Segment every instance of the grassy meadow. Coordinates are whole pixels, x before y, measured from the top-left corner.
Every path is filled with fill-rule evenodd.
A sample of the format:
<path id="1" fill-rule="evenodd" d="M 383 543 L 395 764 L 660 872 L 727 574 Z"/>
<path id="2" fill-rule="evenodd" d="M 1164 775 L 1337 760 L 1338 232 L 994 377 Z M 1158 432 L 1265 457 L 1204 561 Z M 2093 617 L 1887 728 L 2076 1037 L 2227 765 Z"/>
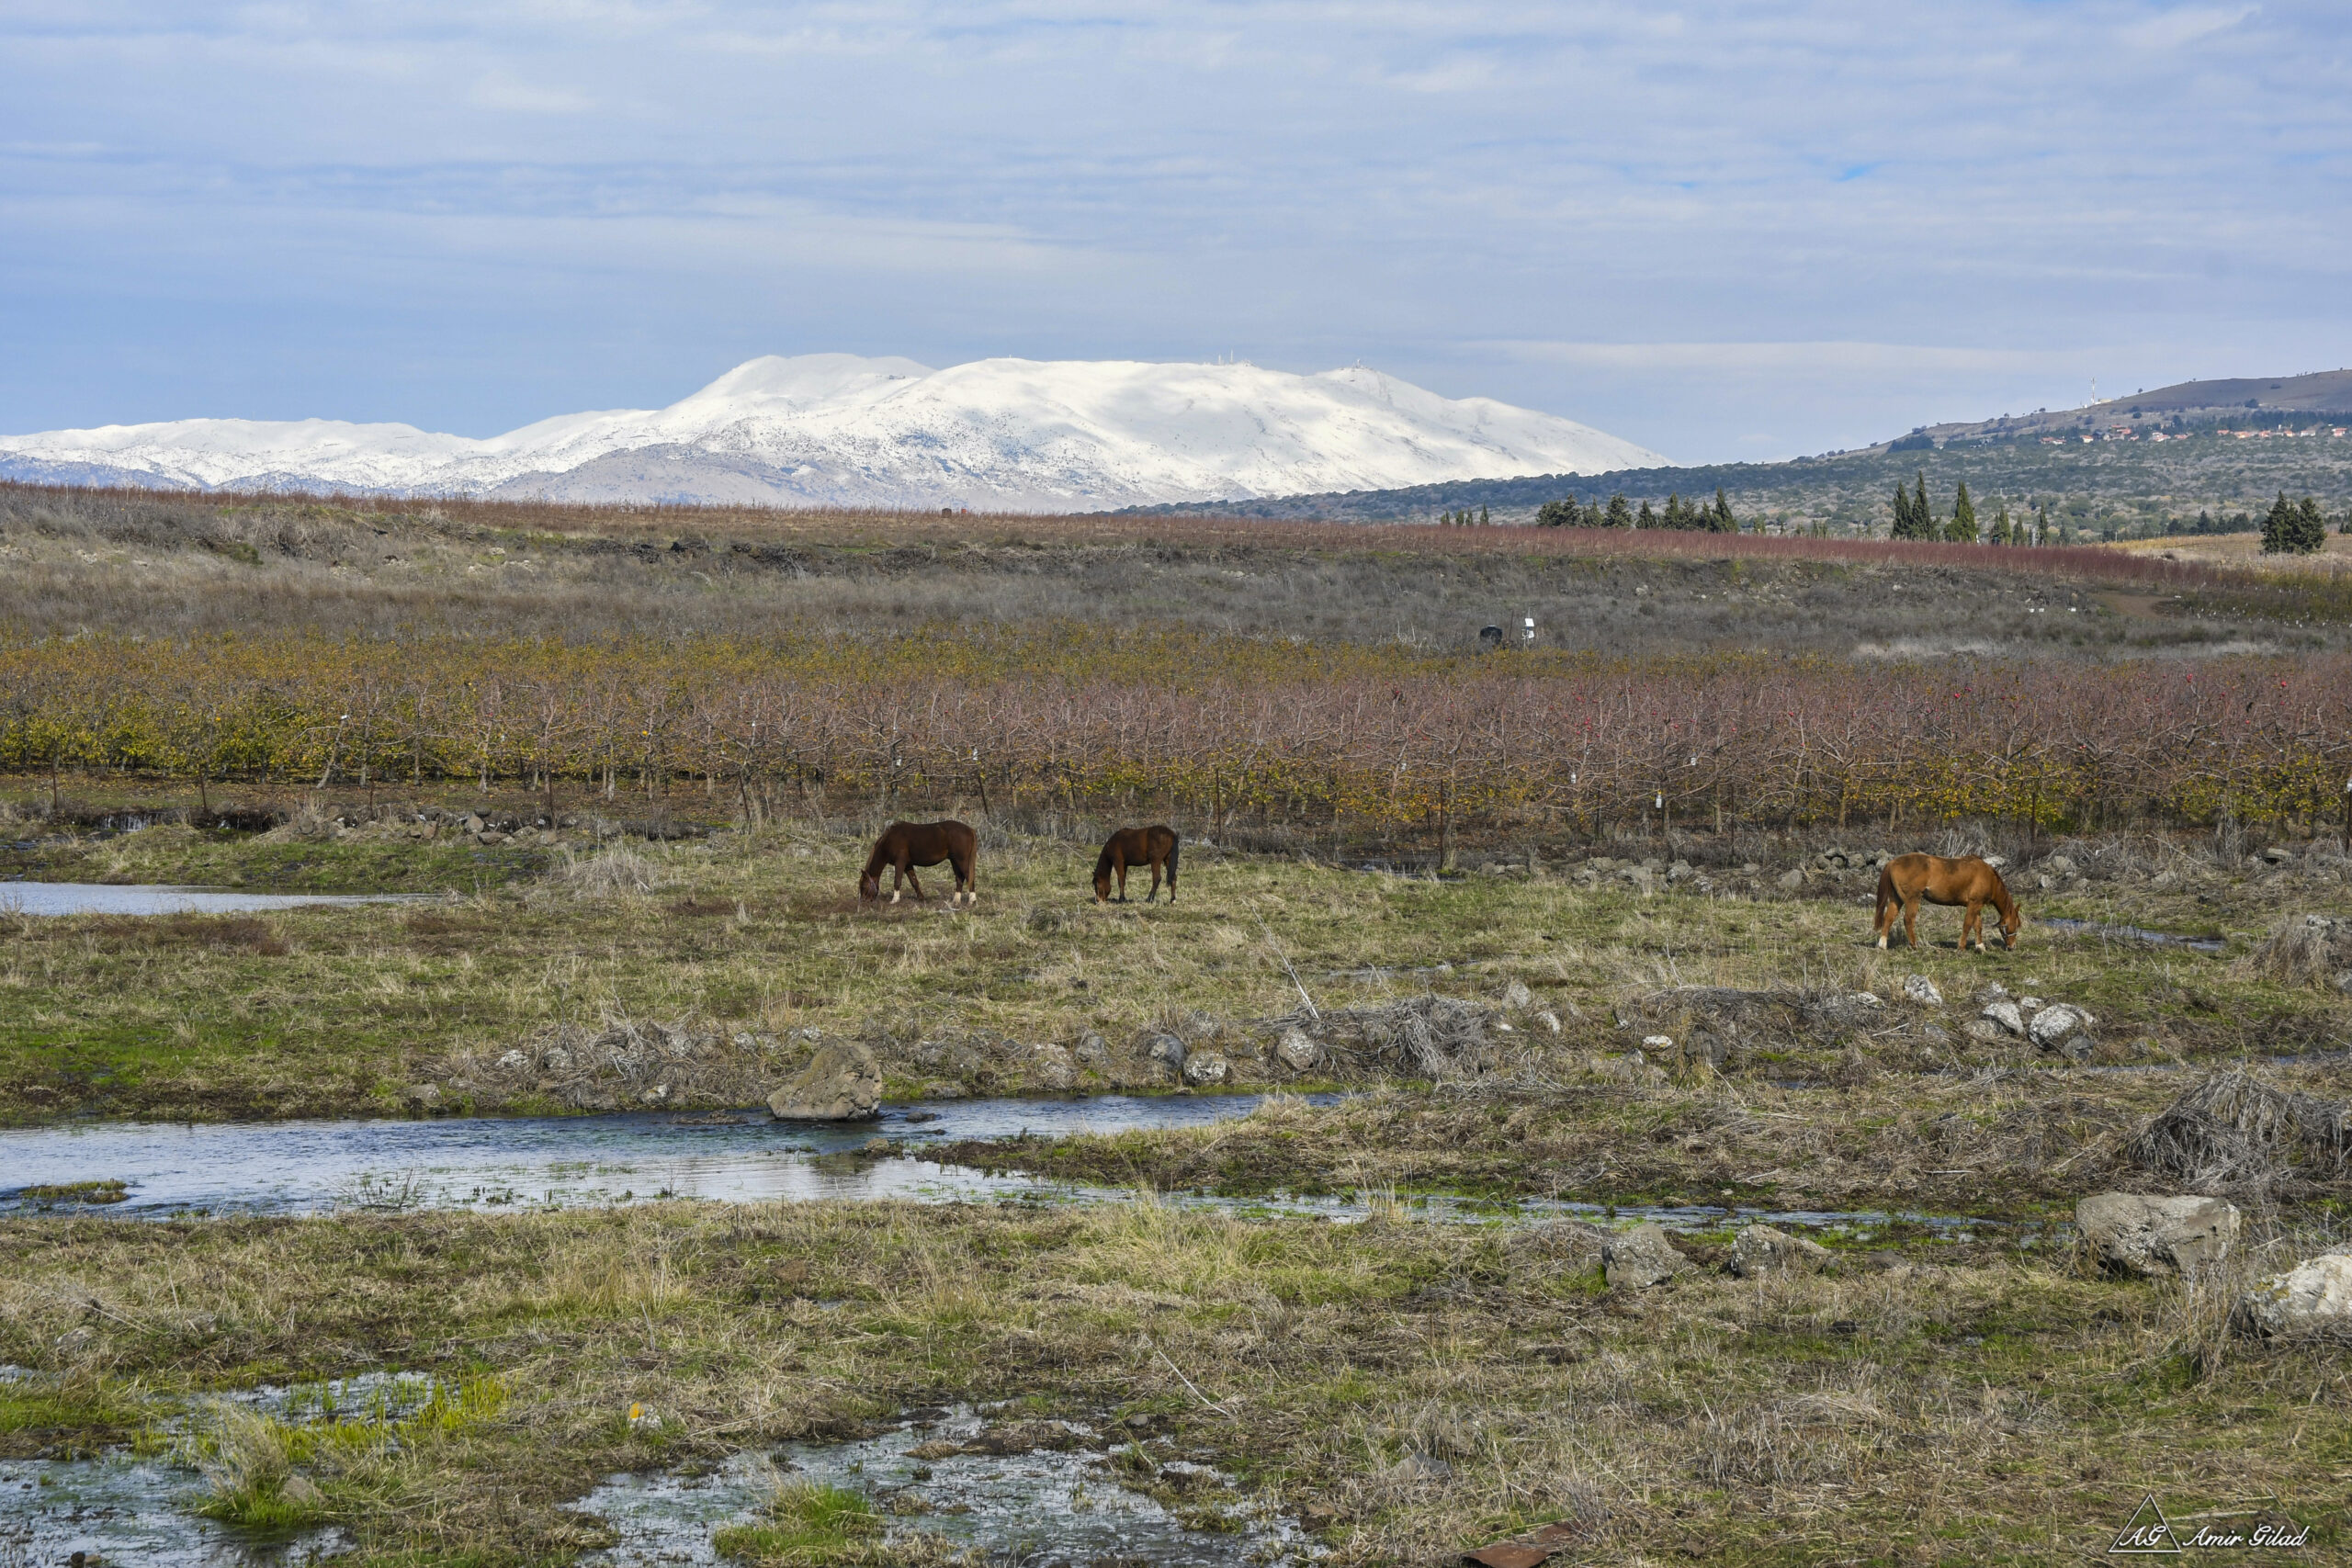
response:
<path id="1" fill-rule="evenodd" d="M 2282 1156 L 2207 1182 L 2246 1224 L 2226 1267 L 2189 1281 L 2105 1275 L 2070 1236 L 2074 1203 L 2094 1191 L 2181 1192 L 2138 1135 L 2208 1072 L 2237 1069 L 2310 1105 L 2352 1100 L 2352 1004 L 2333 976 L 2278 963 L 2273 933 L 2352 912 L 2332 682 L 2346 626 L 2330 593 L 2223 563 L 2118 567 L 2052 551 L 2045 578 L 1939 554 L 1773 558 L 1513 554 L 1507 528 L 1465 542 L 1128 520 L 840 519 L 0 493 L 0 652 L 38 671 L 138 649 L 141 669 L 265 716 L 268 754 L 190 750 L 209 710 L 136 729 L 95 682 L 0 691 L 10 744 L 60 749 L 0 784 L 0 1140 L 101 1122 L 714 1111 L 756 1105 L 831 1041 L 865 1045 L 896 1100 L 1127 1092 L 1266 1095 L 1252 1113 L 1205 1127 L 955 1145 L 956 1162 L 1132 1190 L 1116 1204 L 670 1201 L 577 1210 L 107 1219 L 101 1201 L 1 1213 L 0 1461 L 131 1450 L 184 1465 L 190 1506 L 266 1545 L 331 1525 L 363 1563 L 567 1564 L 617 1539 L 574 1503 L 616 1472 L 695 1476 L 792 1441 L 850 1440 L 959 1401 L 986 1404 L 1000 1453 L 1081 1423 L 1106 1484 L 1158 1499 L 1214 1544 L 1251 1507 L 1280 1510 L 1331 1564 L 1433 1564 L 1550 1523 L 1555 1563 L 2034 1563 L 2099 1557 L 2152 1491 L 2173 1520 L 2308 1528 L 2307 1562 L 2352 1547 L 2352 1403 L 2340 1339 L 2248 1337 L 2230 1325 L 2245 1283 L 2348 1238 L 2343 1168 Z M 409 737 L 408 765 L 359 763 L 297 645 L 455 689 L 578 664 L 631 715 L 627 648 L 839 642 L 838 662 L 929 638 L 923 671 L 1033 645 L 1062 650 L 973 685 L 1034 771 L 857 774 L 851 752 L 709 767 Z M 1789 638 L 1836 702 L 1839 729 L 1766 750 L 1785 790 L 1719 762 L 1709 787 L 1641 784 L 1660 762 L 1703 772 L 1666 706 L 1649 740 L 1621 730 L 1606 809 L 1552 786 L 1597 754 L 1481 702 L 1475 627 L 1541 592 L 1584 642 L 1510 691 L 1666 692 Z M 1052 730 L 1068 694 L 1112 692 L 1069 647 L 1096 628 L 1121 692 L 1190 687 L 1195 666 L 1151 668 L 1139 621 L 1216 648 L 1216 674 L 1297 728 L 1263 733 L 1255 794 L 1216 770 L 1123 777 L 1116 729 Z M 719 1539 L 729 1562 L 778 1567 L 974 1562 L 907 1493 L 818 1487 L 782 1473 L 766 1512 Z M 1917 952 L 1871 944 L 1874 854 L 1997 853 L 2027 915 L 2016 949 L 1959 952 L 1956 911 L 1923 911 Z M 1370 710 L 1458 690 L 1455 766 L 1434 807 L 1342 784 L 1403 729 L 1306 733 L 1348 705 L 1275 668 L 1293 648 L 1363 683 Z M 952 814 L 980 829 L 979 903 L 859 904 L 855 875 L 883 820 Z M 12 880 L 407 895 L 401 901 L 217 915 L 33 916 L 9 902 Z M 1100 834 L 1133 817 L 1186 834 L 1177 899 L 1096 906 L 1088 879 Z M 308 1422 L 222 1397 L 260 1386 L 398 1371 L 431 1380 L 421 1402 Z M 1887 782 L 1962 733 L 2007 722 L 2006 780 L 2067 779 L 2065 796 L 1996 810 L 1992 772 L 1908 795 Z M 1675 1239 L 1687 1270 L 1652 1289 L 1610 1286 L 1600 1258 L 1612 1228 L 1649 1207 L 1715 1210 Z M 1734 1209 L 1770 1211 L 1830 1249 L 1820 1272 L 1736 1276 Z M 1359 1044 L 1435 998 L 1476 1040 L 1438 1068 Z M 2096 1015 L 2064 1052 L 1984 1025 L 1993 986 Z M 659 1035 L 660 1062 L 565 1072 L 550 1048 Z M 1361 1224 L 1264 1215 L 1247 1201 L 1272 1192 L 1350 1195 Z M 1917 699 L 1914 750 L 1863 752 L 1875 698 Z M 1221 1066 L 1192 1082 L 1155 1051 L 1171 1037 Z M 1309 1061 L 1284 1058 L 1286 1029 L 1334 1043 Z M 711 667 L 698 715 L 741 689 Z"/>

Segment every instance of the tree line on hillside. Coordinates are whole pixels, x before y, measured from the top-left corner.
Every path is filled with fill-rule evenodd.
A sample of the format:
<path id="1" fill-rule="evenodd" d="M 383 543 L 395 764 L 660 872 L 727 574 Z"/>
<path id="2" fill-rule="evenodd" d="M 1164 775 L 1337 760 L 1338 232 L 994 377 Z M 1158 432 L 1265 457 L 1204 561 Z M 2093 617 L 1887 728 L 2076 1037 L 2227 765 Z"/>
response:
<path id="1" fill-rule="evenodd" d="M 1713 502 L 1685 502 L 1678 493 L 1670 495 L 1661 513 L 1645 498 L 1636 511 L 1622 492 L 1611 495 L 1605 505 L 1597 498 L 1588 505 L 1574 495 L 1543 503 L 1537 513 L 1537 525 L 1549 527 L 1666 529 L 1735 534 L 1742 531 L 1722 488 L 1718 486 Z"/>

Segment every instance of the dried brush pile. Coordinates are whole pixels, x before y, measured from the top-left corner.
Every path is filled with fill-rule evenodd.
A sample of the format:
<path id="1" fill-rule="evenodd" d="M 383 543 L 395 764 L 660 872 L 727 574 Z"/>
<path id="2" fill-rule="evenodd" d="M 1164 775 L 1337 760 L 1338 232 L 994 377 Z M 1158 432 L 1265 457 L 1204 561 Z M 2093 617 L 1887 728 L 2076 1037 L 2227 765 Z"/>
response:
<path id="1" fill-rule="evenodd" d="M 1489 1076 L 1503 1064 L 1493 1029 L 1498 1014 L 1483 1004 L 1427 993 L 1383 1005 L 1323 1011 L 1318 1021 L 1295 1016 L 1277 1021 L 1303 1026 L 1321 1040 L 1334 1065 L 1368 1076 L 1420 1077 L 1441 1082 Z"/>
<path id="2" fill-rule="evenodd" d="M 2126 1148 L 2130 1156 L 2143 1167 L 2176 1177 L 2193 1188 L 2276 1180 L 2293 1174 L 2322 1180 L 2340 1179 L 2352 1170 L 2352 1106 L 2268 1087 L 2243 1071 L 2214 1072 L 2146 1124 Z"/>
<path id="3" fill-rule="evenodd" d="M 2352 992 L 2352 920 L 2312 914 L 2287 917 L 2262 943 L 2240 962 L 2242 972 L 2284 985 L 2333 987 Z"/>

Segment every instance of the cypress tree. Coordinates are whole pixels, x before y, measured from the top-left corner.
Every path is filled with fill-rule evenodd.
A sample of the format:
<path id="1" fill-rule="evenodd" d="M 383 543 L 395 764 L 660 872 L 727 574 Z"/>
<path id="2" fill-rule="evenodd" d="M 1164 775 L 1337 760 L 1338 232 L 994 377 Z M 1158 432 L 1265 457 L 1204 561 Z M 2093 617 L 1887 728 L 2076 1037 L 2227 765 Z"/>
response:
<path id="1" fill-rule="evenodd" d="M 2264 520 L 2261 532 L 2261 551 L 2266 554 L 2292 552 L 2296 550 L 2297 520 L 2295 510 L 2287 500 L 2282 490 Z"/>
<path id="2" fill-rule="evenodd" d="M 1741 530 L 1728 503 L 1724 489 L 1718 486 L 1713 509 L 1708 519 L 1709 531 L 1736 534 Z"/>
<path id="3" fill-rule="evenodd" d="M 2011 525 L 2005 502 L 1997 508 L 1996 517 L 1987 535 L 1987 542 L 1996 546 L 2008 546 L 2011 542 Z"/>
<path id="4" fill-rule="evenodd" d="M 1953 515 L 1944 531 L 1946 540 L 1972 544 L 1978 542 L 1978 525 L 1975 512 L 1964 479 L 1959 482 Z"/>
<path id="5" fill-rule="evenodd" d="M 1629 528 L 1634 526 L 1634 517 L 1626 498 L 1620 492 L 1612 495 L 1609 501 L 1602 525 L 1610 527 L 1623 527 Z"/>
<path id="6" fill-rule="evenodd" d="M 1483 526 L 1489 525 L 1490 517 L 1488 506 L 1482 503 L 1479 512 L 1479 525 Z"/>
<path id="7" fill-rule="evenodd" d="M 2325 519 L 2314 498 L 2307 496 L 2298 504 L 2295 535 L 2295 547 L 2299 553 L 2313 553 L 2323 550 L 2325 545 L 2326 528 Z"/>
<path id="8" fill-rule="evenodd" d="M 1898 481 L 1893 502 L 1893 520 L 1890 529 L 1890 537 L 1898 539 L 1911 537 L 1911 501 L 1907 489 Z"/>
<path id="9" fill-rule="evenodd" d="M 1655 529 L 1658 525 L 1658 520 L 1649 502 L 1645 499 L 1641 504 L 1634 525 L 1638 529 Z"/>

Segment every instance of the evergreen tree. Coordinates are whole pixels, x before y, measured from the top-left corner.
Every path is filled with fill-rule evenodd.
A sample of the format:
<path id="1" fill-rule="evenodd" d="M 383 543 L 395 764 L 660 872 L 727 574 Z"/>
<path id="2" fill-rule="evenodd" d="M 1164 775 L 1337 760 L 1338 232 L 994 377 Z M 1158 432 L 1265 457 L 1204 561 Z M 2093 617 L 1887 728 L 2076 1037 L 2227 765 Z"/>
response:
<path id="1" fill-rule="evenodd" d="M 1953 515 L 1943 532 L 1947 541 L 1972 544 L 1978 542 L 1978 525 L 1975 513 L 1964 479 L 1959 482 Z"/>
<path id="2" fill-rule="evenodd" d="M 1634 526 L 1634 518 L 1627 499 L 1621 492 L 1613 494 L 1609 501 L 1602 525 L 1613 528 L 1629 528 Z"/>
<path id="3" fill-rule="evenodd" d="M 1489 507 L 1482 503 L 1479 512 L 1479 525 L 1483 526 L 1490 525 Z"/>
<path id="4" fill-rule="evenodd" d="M 1540 506 L 1536 519 L 1539 526 L 1550 527 L 1578 526 L 1583 524 L 1582 510 L 1573 494 L 1565 500 L 1547 501 Z"/>
<path id="5" fill-rule="evenodd" d="M 1658 520 L 1648 501 L 1645 499 L 1641 504 L 1634 525 L 1638 529 L 1653 529 L 1658 525 Z"/>
<path id="6" fill-rule="evenodd" d="M 2297 518 L 2295 511 L 2280 490 L 2261 527 L 2261 550 L 2263 554 L 2296 552 Z"/>
<path id="7" fill-rule="evenodd" d="M 2296 550 L 2300 553 L 2315 553 L 2324 549 L 2326 532 L 2325 519 L 2314 498 L 2307 495 L 2299 504 L 2297 510 L 2297 525 L 2294 535 Z"/>
<path id="8" fill-rule="evenodd" d="M 1935 525 L 1925 489 L 1924 471 L 1920 471 L 1916 493 L 1909 492 L 1898 483 L 1895 502 L 1895 516 L 1890 537 L 1903 539 L 1928 539 L 1935 536 Z"/>
<path id="9" fill-rule="evenodd" d="M 1719 485 L 1713 507 L 1707 520 L 1707 527 L 1713 532 L 1734 534 L 1740 532 L 1740 527 L 1729 505 L 1724 490 Z"/>
<path id="10" fill-rule="evenodd" d="M 1996 517 L 1987 535 L 1987 542 L 1996 546 L 2007 546 L 2012 543 L 2012 525 L 2005 502 L 1997 508 Z"/>

